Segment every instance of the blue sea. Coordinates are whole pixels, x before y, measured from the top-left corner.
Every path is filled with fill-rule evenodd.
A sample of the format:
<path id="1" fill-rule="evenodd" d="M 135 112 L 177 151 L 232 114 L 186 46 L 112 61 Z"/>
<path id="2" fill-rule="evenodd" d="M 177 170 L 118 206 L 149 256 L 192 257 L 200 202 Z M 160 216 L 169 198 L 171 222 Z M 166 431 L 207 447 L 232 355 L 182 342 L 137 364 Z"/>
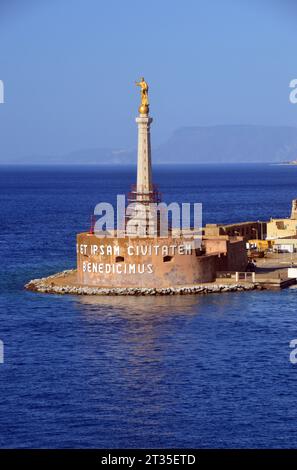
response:
<path id="1" fill-rule="evenodd" d="M 127 193 L 131 184 L 135 182 L 135 167 L 10 167 L 0 167 L 0 259 L 1 263 L 0 304 L 0 336 L 5 348 L 5 363 L 0 365 L 0 448 L 168 448 L 297 447 L 297 367 L 289 362 L 289 342 L 297 336 L 297 290 L 290 289 L 279 292 L 230 293 L 206 296 L 142 297 L 101 297 L 45 295 L 25 291 L 22 286 L 31 279 L 44 276 L 75 266 L 75 234 L 89 229 L 91 212 L 99 201 L 115 202 L 115 195 Z M 203 223 L 244 221 L 289 215 L 291 200 L 297 197 L 297 167 L 260 165 L 178 166 L 154 167 L 154 178 L 167 202 L 203 202 Z"/>

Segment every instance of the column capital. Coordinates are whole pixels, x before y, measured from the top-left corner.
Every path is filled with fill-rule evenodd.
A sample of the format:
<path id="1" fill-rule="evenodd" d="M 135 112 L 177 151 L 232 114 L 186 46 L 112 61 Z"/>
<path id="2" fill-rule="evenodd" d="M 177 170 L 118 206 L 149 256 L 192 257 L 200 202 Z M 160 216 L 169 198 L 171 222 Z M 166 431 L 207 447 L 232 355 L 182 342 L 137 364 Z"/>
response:
<path id="1" fill-rule="evenodd" d="M 149 116 L 137 116 L 135 120 L 137 124 L 151 124 L 153 122 L 153 118 Z"/>

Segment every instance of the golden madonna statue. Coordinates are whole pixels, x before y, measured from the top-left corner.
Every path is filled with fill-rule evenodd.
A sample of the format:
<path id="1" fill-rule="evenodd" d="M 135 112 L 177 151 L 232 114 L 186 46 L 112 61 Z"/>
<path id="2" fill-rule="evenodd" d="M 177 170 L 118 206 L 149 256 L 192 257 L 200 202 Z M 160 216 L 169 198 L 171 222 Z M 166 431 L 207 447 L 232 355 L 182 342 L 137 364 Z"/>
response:
<path id="1" fill-rule="evenodd" d="M 148 93 L 149 88 L 147 83 L 144 79 L 144 77 L 143 76 L 139 82 L 135 82 L 137 86 L 139 86 L 141 90 L 140 89 L 141 95 L 141 104 L 139 108 L 139 113 L 142 114 L 148 114 L 149 110 L 149 106 Z"/>

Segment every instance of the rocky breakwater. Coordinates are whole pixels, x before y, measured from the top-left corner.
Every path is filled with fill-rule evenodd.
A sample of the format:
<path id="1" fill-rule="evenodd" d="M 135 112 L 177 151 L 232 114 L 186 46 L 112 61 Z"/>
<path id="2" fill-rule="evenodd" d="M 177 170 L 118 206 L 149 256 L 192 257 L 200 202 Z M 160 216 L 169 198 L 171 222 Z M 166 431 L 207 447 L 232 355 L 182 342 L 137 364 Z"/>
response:
<path id="1" fill-rule="evenodd" d="M 152 295 L 174 295 L 205 294 L 229 292 L 242 292 L 261 288 L 254 283 L 244 283 L 224 284 L 214 283 L 194 285 L 181 286 L 162 288 L 155 288 L 133 287 L 127 288 L 115 287 L 111 288 L 97 287 L 92 287 L 77 285 L 67 282 L 67 278 L 73 274 L 74 270 L 69 270 L 58 274 L 44 278 L 31 280 L 25 287 L 28 290 L 44 293 L 82 295 L 108 295 L 112 296 L 127 295 L 139 296 Z M 57 284 L 55 281 L 59 281 Z"/>

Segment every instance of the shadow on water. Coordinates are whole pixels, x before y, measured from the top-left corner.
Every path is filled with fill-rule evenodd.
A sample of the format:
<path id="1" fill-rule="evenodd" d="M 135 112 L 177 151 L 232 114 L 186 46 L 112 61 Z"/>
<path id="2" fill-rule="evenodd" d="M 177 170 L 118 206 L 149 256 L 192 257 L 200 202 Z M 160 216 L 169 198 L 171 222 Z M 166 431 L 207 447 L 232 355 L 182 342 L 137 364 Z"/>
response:
<path id="1" fill-rule="evenodd" d="M 185 317 L 195 316 L 199 314 L 208 313 L 212 310 L 219 314 L 226 313 L 231 305 L 239 302 L 242 297 L 248 295 L 248 293 L 225 293 L 223 294 L 194 295 L 158 296 L 82 296 L 76 297 L 75 305 L 80 311 L 84 313 L 86 319 L 102 321 L 107 318 L 118 317 L 129 321 L 140 320 L 153 322 L 154 320 L 161 321 L 172 318 L 176 316 L 180 317 L 187 316 Z"/>
<path id="2" fill-rule="evenodd" d="M 118 315 L 128 320 L 137 319 L 153 318 L 160 315 L 173 315 L 177 314 L 186 315 L 197 313 L 197 307 L 199 304 L 199 299 L 195 296 L 134 296 L 102 296 L 98 297 L 92 296 L 78 297 L 78 307 L 82 309 L 85 314 L 94 316 L 111 315 Z"/>

